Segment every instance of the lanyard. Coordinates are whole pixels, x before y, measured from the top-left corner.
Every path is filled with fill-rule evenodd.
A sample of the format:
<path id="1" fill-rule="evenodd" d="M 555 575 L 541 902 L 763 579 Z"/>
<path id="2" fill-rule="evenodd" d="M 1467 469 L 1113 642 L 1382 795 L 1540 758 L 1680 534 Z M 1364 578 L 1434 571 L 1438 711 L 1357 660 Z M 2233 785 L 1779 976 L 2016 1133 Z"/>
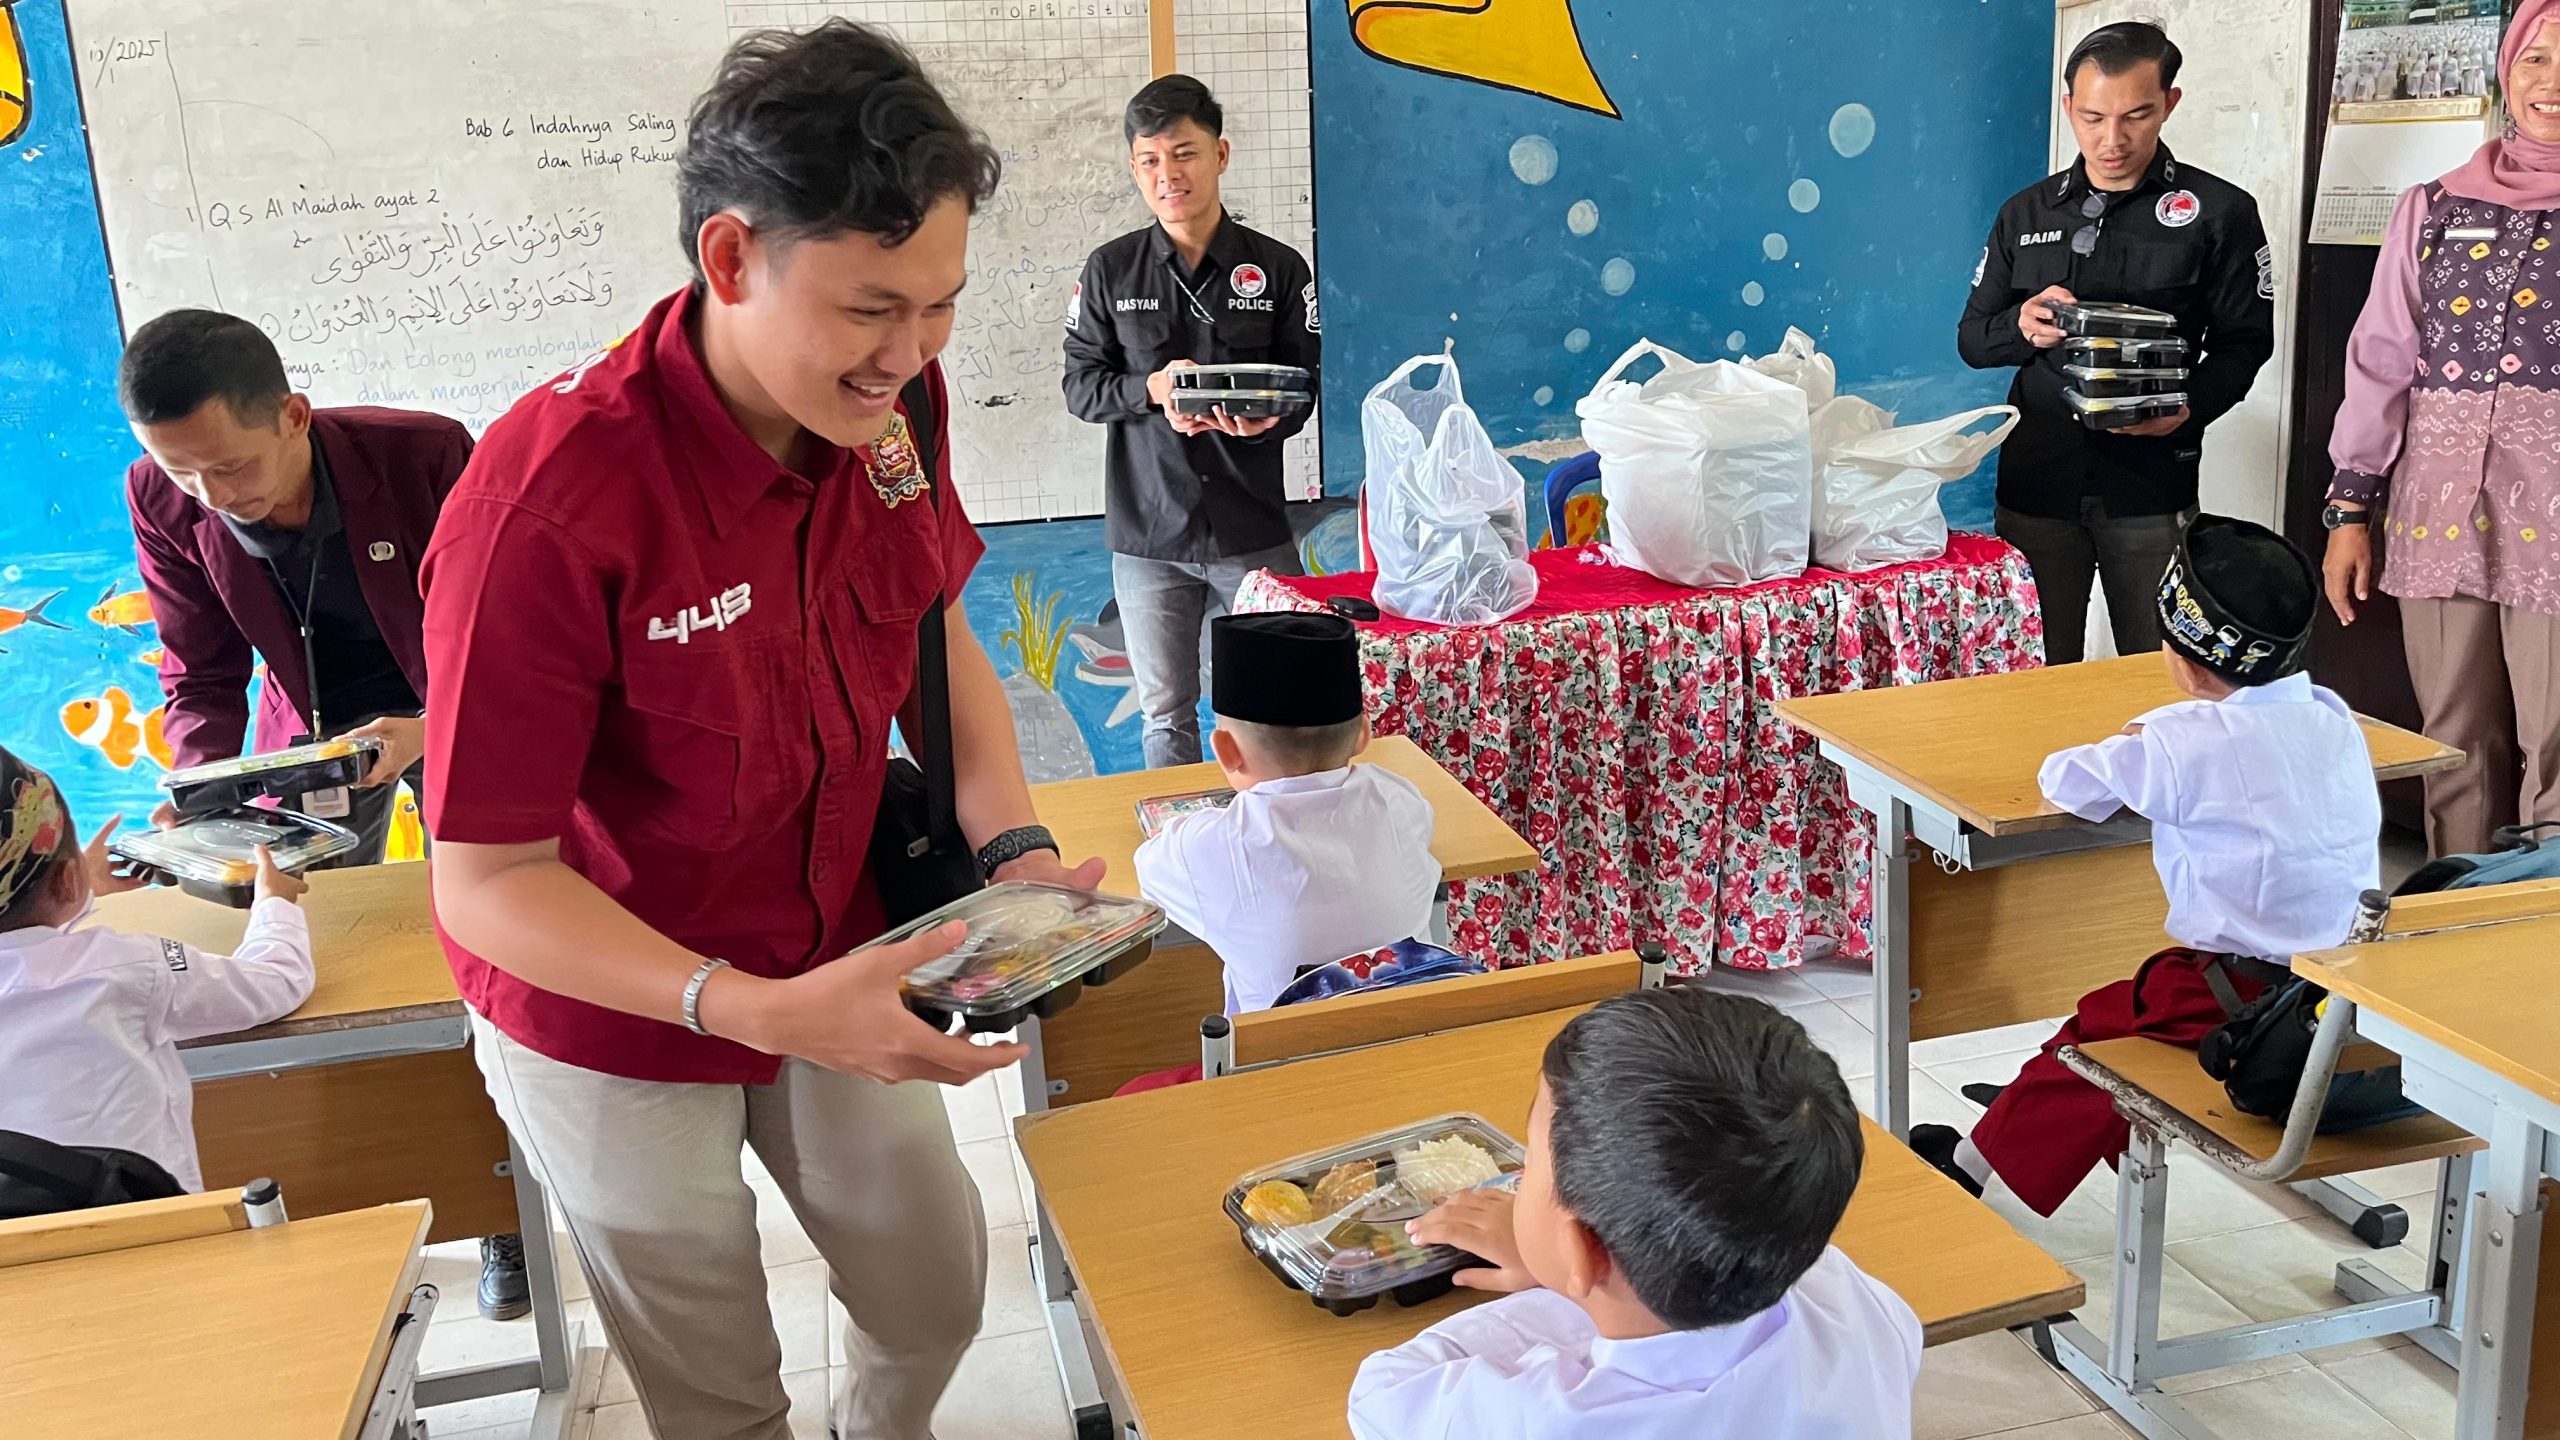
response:
<path id="1" fill-rule="evenodd" d="M 1165 257 L 1165 266 L 1186 298 L 1191 313 L 1214 332 L 1217 324 L 1216 316 L 1184 276 L 1177 256 L 1169 255 Z"/>
<path id="2" fill-rule="evenodd" d="M 304 598 L 298 603 L 272 560 L 262 560 L 297 623 L 306 671 L 306 683 L 309 688 L 311 713 L 306 719 L 310 738 L 316 740 L 327 735 L 320 713 L 320 691 L 316 666 L 312 617 L 316 610 L 317 588 L 324 540 L 313 541 Z"/>

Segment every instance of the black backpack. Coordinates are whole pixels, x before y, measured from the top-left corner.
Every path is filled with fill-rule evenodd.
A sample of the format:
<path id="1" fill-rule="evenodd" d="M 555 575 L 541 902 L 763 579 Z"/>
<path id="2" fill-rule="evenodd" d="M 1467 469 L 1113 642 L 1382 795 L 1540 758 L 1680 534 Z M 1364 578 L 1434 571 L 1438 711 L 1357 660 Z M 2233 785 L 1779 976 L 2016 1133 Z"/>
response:
<path id="1" fill-rule="evenodd" d="M 67 1146 L 14 1131 L 0 1131 L 0 1221 L 184 1195 L 187 1191 L 166 1169 L 143 1155 L 118 1148 Z"/>

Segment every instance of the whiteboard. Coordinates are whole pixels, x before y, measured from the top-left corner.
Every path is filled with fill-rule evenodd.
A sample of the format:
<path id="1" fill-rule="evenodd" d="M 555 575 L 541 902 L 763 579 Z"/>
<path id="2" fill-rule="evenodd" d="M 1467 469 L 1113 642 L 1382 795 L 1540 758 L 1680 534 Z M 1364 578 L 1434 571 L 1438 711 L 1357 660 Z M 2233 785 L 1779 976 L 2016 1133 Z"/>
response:
<path id="1" fill-rule="evenodd" d="M 67 0 L 108 248 L 127 331 L 172 307 L 208 306 L 253 318 L 275 338 L 297 384 L 322 404 L 380 404 L 441 411 L 480 431 L 522 393 L 625 332 L 654 302 L 689 278 L 689 238 L 679 236 L 672 180 L 686 110 L 735 32 L 766 25 L 805 27 L 835 13 L 886 26 L 910 43 L 959 109 L 1005 156 L 1004 184 L 972 228 L 969 283 L 944 363 L 952 384 L 954 471 L 974 519 L 991 522 L 1099 513 L 1104 430 L 1069 417 L 1059 395 L 1062 321 L 1085 256 L 1097 244 L 1149 221 L 1127 175 L 1120 109 L 1150 75 L 1148 0 L 861 0 L 823 5 L 706 0 L 629 4 L 408 0 L 396 5 L 325 4 L 317 0 Z"/>

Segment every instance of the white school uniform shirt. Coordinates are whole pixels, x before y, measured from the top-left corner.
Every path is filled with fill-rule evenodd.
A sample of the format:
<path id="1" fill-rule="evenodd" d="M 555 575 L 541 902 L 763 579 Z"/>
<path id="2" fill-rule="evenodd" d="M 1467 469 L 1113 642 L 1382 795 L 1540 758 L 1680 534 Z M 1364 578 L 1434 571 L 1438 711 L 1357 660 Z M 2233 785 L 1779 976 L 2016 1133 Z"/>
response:
<path id="1" fill-rule="evenodd" d="M 1140 846 L 1133 857 L 1141 895 L 1164 908 L 1172 922 L 1205 943 L 1223 962 L 1229 1016 L 1268 1008 L 1303 966 L 1323 964 L 1427 935 L 1441 868 L 1430 851 L 1435 819 L 1430 804 L 1410 782 L 1377 764 L 1356 766 L 1263 782 L 1239 794 L 1226 809 L 1184 814 Z"/>
<path id="2" fill-rule="evenodd" d="M 1587 1314 L 1573 1301 L 1544 1289 L 1527 1290 L 1451 1315 L 1403 1345 L 1374 1354 L 1361 1366 L 1351 1390 L 1348 1421 L 1357 1440 L 1791 1440 L 1910 1440 L 1912 1394 L 1921 1363 L 1922 1330 L 1910 1306 L 1835 1248 L 1829 1248 L 1775 1306 L 1730 1325 L 1623 1341 L 1600 1338 Z"/>
<path id="3" fill-rule="evenodd" d="M 170 940 L 103 929 L 36 926 L 0 933 L 0 1127 L 66 1145 L 116 1147 L 149 1157 L 192 1191 L 203 1188 L 192 1124 L 192 1088 L 176 1047 L 179 1041 L 236 1031 L 283 1017 L 307 999 L 315 980 L 305 912 L 293 902 L 273 897 L 255 904 L 237 954 L 216 954 Z"/>
<path id="4" fill-rule="evenodd" d="M 2153 859 L 2169 902 L 2168 931 L 2180 944 L 2202 951 L 2238 954 L 2285 964 L 2296 954 L 2343 943 L 2352 925 L 2359 895 L 2380 884 L 2378 847 L 2381 813 L 2369 748 L 2349 707 L 2333 692 L 2298 674 L 2215 701 L 2188 700 L 2139 716 L 2140 731 L 2048 756 L 2038 776 L 2048 801 L 2084 819 L 2101 820 L 2123 807 L 2151 820 Z"/>

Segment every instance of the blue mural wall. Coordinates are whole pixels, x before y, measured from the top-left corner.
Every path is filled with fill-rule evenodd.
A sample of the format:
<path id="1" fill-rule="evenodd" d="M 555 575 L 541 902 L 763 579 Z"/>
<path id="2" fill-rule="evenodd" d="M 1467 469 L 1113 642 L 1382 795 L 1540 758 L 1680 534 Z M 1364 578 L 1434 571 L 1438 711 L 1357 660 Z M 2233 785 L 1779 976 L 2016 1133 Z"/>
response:
<path id="1" fill-rule="evenodd" d="M 1600 100 L 1554 31 L 1567 0 L 1502 0 L 1467 13 L 1393 15 L 1390 4 L 1315 5 L 1312 48 L 1318 229 L 1327 337 L 1324 433 L 1328 490 L 1348 494 L 1359 482 L 1358 399 L 1399 362 L 1453 340 L 1468 396 L 1499 446 L 1576 434 L 1573 405 L 1627 346 L 1645 336 L 1699 360 L 1773 351 L 1790 324 L 1810 332 L 1837 361 L 1843 387 L 1918 421 L 2001 400 L 2008 376 L 1968 372 L 1954 354 L 1954 326 L 1998 202 L 2044 173 L 2051 100 L 2052 0 L 1987 0 L 1956 7 L 1895 0 L 1802 0 L 1786 5 L 1573 2 L 1569 11 Z M 1986 475 L 1947 492 L 1951 520 L 1987 529 L 1991 503 Z"/>

